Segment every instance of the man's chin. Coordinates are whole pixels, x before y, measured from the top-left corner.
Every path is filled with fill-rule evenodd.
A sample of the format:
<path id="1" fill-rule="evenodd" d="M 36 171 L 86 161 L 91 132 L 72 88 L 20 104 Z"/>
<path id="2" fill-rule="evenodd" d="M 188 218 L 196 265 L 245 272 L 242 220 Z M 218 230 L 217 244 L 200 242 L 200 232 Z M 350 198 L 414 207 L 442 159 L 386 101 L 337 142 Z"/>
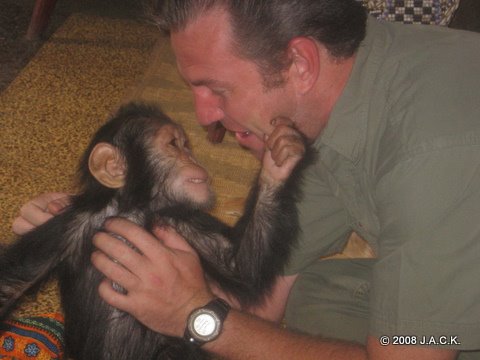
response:
<path id="1" fill-rule="evenodd" d="M 249 150 L 253 155 L 256 158 L 260 161 L 262 161 L 265 152 L 263 147 L 262 149 L 249 149 Z"/>

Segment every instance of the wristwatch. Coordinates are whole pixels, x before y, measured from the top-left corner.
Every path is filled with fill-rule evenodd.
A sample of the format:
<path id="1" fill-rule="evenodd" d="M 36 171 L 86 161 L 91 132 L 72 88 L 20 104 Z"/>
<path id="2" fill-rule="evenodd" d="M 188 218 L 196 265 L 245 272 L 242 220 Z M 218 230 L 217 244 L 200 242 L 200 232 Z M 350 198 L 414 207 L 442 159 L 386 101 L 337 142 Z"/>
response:
<path id="1" fill-rule="evenodd" d="M 225 318 L 227 317 L 228 313 L 231 308 L 229 304 L 220 298 L 218 298 L 211 301 L 204 306 L 193 310 L 187 318 L 187 323 L 183 339 L 192 345 L 200 346 L 207 342 L 214 340 L 218 337 L 221 332 Z"/>

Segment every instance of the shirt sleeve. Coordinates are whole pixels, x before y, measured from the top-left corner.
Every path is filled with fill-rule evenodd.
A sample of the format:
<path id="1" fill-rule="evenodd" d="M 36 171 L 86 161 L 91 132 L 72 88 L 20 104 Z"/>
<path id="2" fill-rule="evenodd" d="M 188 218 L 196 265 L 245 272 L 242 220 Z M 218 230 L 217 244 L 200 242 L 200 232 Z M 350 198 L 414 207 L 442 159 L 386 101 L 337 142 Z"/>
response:
<path id="1" fill-rule="evenodd" d="M 437 139 L 421 147 L 419 152 L 398 162 L 377 184 L 376 194 L 381 231 L 380 235 L 378 261 L 374 267 L 370 331 L 372 335 L 416 335 L 418 341 L 425 339 L 454 339 L 448 347 L 460 350 L 479 349 L 480 345 L 480 289 L 478 285 L 480 274 L 480 134 L 469 133 L 460 138 Z"/>

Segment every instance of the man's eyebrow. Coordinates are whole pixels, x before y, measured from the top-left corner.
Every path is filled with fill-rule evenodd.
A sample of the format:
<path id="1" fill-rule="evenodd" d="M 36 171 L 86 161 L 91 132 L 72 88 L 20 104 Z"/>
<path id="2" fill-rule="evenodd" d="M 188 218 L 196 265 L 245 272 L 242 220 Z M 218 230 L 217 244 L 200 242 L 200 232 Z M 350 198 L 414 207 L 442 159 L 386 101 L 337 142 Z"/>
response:
<path id="1" fill-rule="evenodd" d="M 228 88 L 228 84 L 226 82 L 219 80 L 213 79 L 207 78 L 209 79 L 203 79 L 192 81 L 191 84 L 193 86 L 208 86 L 213 87 L 211 86 L 222 87 Z"/>

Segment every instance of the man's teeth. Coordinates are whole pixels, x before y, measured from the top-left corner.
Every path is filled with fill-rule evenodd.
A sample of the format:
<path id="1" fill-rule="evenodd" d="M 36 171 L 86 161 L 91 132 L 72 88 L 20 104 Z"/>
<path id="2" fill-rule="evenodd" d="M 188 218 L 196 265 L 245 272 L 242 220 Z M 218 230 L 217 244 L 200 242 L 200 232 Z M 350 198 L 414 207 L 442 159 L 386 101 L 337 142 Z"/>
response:
<path id="1" fill-rule="evenodd" d="M 250 131 L 244 131 L 242 132 L 237 132 L 237 135 L 241 137 L 247 137 L 252 134 L 251 133 Z"/>
<path id="2" fill-rule="evenodd" d="M 207 181 L 205 179 L 197 178 L 191 178 L 193 179 L 189 179 L 189 183 L 190 182 L 197 184 L 204 183 Z"/>

